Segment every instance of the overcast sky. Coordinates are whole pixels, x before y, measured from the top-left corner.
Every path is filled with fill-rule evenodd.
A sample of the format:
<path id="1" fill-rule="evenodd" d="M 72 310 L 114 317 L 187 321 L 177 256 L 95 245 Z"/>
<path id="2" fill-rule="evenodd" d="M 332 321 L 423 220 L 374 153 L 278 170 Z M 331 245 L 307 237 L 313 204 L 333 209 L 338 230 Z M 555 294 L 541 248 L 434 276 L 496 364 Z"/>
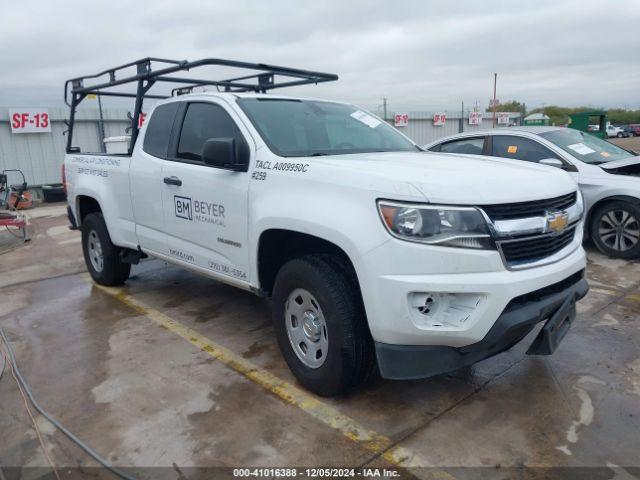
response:
<path id="1" fill-rule="evenodd" d="M 463 101 L 469 105 L 477 100 L 484 108 L 492 94 L 493 71 L 498 73 L 498 99 L 523 101 L 531 108 L 547 104 L 640 108 L 640 0 L 592 1 L 588 0 L 516 1 L 350 1 L 346 0 L 298 1 L 197 1 L 193 0 L 141 1 L 19 1 L 0 2 L 0 106 L 61 106 L 64 80 L 148 56 L 184 59 L 215 57 L 276 64 L 338 73 L 340 80 L 329 84 L 288 89 L 288 93 L 349 101 L 375 109 L 386 95 L 390 111 L 454 109 Z"/>

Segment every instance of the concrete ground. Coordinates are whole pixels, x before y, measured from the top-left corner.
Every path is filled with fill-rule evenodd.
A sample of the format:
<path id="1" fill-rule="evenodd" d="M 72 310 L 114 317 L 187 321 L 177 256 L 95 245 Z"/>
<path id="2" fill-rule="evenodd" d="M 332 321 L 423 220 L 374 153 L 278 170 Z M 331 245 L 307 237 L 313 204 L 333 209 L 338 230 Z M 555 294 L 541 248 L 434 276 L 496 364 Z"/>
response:
<path id="1" fill-rule="evenodd" d="M 618 145 L 623 148 L 634 151 L 640 152 L 640 137 L 628 137 L 626 138 L 619 138 L 621 139 L 615 138 L 610 139 L 608 140 Z"/>
<path id="2" fill-rule="evenodd" d="M 152 259 L 134 268 L 132 277 L 122 289 L 100 289 L 86 279 L 78 233 L 67 230 L 63 206 L 33 209 L 33 241 L 0 257 L 0 323 L 13 345 L 21 370 L 43 408 L 112 462 L 141 478 L 210 478 L 221 475 L 232 476 L 232 471 L 212 467 L 346 466 L 396 469 L 402 475 L 430 478 L 524 478 L 640 478 L 640 263 L 607 259 L 590 248 L 588 274 L 592 290 L 579 305 L 579 318 L 553 357 L 533 357 L 523 354 L 534 335 L 509 351 L 464 370 L 422 381 L 394 382 L 380 379 L 342 399 L 321 399 L 299 388 L 279 353 L 265 300 Z M 7 478 L 36 478 L 50 471 L 9 370 L 0 379 L 0 464 Z M 97 464 L 41 417 L 36 416 L 48 452 L 63 478 L 110 478 L 107 472 L 91 468 Z"/>

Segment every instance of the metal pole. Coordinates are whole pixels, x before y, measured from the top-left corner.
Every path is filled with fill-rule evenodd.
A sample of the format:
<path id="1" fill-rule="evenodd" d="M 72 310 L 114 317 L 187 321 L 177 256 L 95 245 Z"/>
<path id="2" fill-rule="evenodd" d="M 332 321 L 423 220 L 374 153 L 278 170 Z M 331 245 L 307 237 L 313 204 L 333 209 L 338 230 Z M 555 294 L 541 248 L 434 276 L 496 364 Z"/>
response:
<path id="1" fill-rule="evenodd" d="M 497 77 L 497 73 L 494 73 L 494 77 L 493 96 L 493 112 L 492 125 L 494 129 L 496 126 L 496 107 L 497 109 L 496 93 Z"/>
<path id="2" fill-rule="evenodd" d="M 385 97 L 383 97 L 383 118 L 386 122 L 387 118 L 387 98 Z"/>
<path id="3" fill-rule="evenodd" d="M 461 115 L 459 125 L 459 133 L 463 133 L 464 131 L 464 103 L 462 100 L 461 107 Z"/>
<path id="4" fill-rule="evenodd" d="M 100 138 L 101 136 L 100 143 L 100 151 L 105 154 L 106 150 L 104 141 L 105 135 L 104 123 L 103 112 L 100 92 L 99 94 L 99 90 L 97 95 L 99 110 L 99 124 Z"/>
<path id="5" fill-rule="evenodd" d="M 145 92 L 145 87 L 144 80 L 140 79 L 138 82 L 136 99 L 135 103 L 133 116 L 131 122 L 131 136 L 128 154 L 132 155 L 133 148 L 138 135 L 139 118 L 142 110 L 143 99 Z"/>
<path id="6" fill-rule="evenodd" d="M 72 148 L 73 136 L 73 130 L 75 119 L 76 107 L 78 103 L 78 95 L 73 92 L 71 101 L 69 121 L 69 128 L 67 134 L 67 140 L 66 153 L 70 153 Z"/>

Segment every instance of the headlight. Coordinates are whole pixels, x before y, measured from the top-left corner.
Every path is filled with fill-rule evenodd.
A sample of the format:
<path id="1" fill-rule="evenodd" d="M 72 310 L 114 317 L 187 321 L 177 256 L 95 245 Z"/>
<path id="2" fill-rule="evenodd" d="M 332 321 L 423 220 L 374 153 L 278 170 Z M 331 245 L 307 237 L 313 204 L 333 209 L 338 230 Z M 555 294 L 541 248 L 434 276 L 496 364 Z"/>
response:
<path id="1" fill-rule="evenodd" d="M 578 210 L 578 214 L 579 218 L 581 218 L 584 212 L 584 198 L 582 193 L 580 189 L 577 192 L 576 205 Z"/>
<path id="2" fill-rule="evenodd" d="M 477 209 L 469 207 L 438 206 L 434 205 L 415 205 L 384 201 L 378 201 L 378 208 L 384 224 L 391 234 L 399 238 L 410 241 L 443 246 L 482 249 L 493 249 L 494 245 L 486 222 L 483 216 Z"/>

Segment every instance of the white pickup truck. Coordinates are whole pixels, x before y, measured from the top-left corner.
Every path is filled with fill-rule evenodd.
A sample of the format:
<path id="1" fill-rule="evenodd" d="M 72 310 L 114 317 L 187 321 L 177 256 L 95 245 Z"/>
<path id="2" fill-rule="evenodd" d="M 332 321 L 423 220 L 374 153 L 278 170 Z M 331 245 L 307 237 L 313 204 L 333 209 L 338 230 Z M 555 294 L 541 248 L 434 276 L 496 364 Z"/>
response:
<path id="1" fill-rule="evenodd" d="M 154 257 L 271 299 L 274 325 L 282 355 L 301 384 L 320 395 L 337 395 L 365 381 L 377 368 L 384 378 L 415 379 L 452 371 L 506 350 L 524 338 L 538 324 L 546 321 L 527 353 L 551 354 L 575 318 L 575 302 L 586 294 L 582 198 L 573 180 L 563 171 L 538 165 L 491 158 L 458 157 L 425 152 L 384 121 L 358 107 L 343 103 L 242 92 L 240 87 L 227 92 L 182 94 L 156 103 L 127 155 L 82 154 L 70 142 L 64 164 L 71 225 L 80 228 L 86 265 L 95 282 L 112 286 L 127 281 L 131 265 L 144 256 Z M 75 81 L 73 90 L 72 119 L 78 97 L 96 90 Z"/>

